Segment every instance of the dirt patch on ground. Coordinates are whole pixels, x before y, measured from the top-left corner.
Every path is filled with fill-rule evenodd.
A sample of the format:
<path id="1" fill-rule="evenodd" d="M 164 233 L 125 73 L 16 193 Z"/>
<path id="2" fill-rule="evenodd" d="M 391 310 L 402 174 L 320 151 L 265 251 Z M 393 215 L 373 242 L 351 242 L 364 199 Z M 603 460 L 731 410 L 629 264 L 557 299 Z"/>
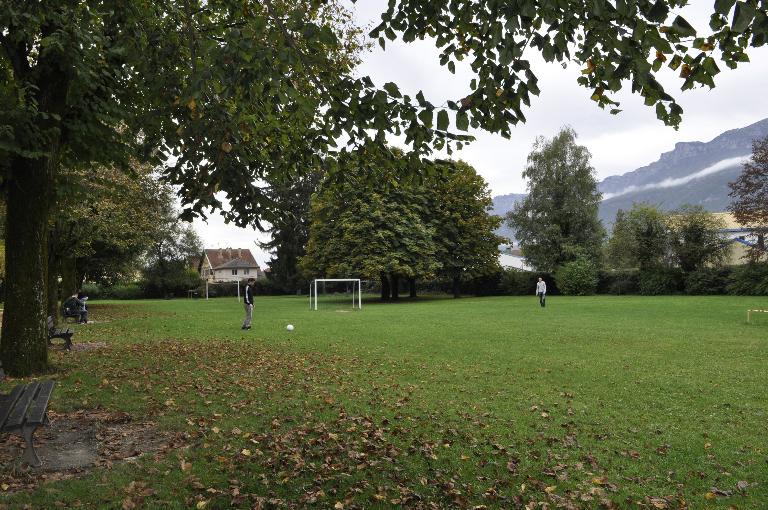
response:
<path id="1" fill-rule="evenodd" d="M 171 434 L 159 431 L 153 422 L 135 423 L 128 414 L 120 412 L 90 411 L 81 411 L 70 414 L 49 413 L 50 424 L 38 429 L 35 435 L 36 450 L 42 462 L 42 467 L 32 468 L 23 464 L 20 459 L 24 446 L 23 438 L 15 434 L 3 434 L 0 438 L 0 488 L 4 492 L 35 489 L 41 483 L 80 476 L 96 468 L 109 467 L 115 462 L 130 461 L 147 454 L 161 455 L 169 450 L 184 446 L 184 437 L 180 434 Z"/>
<path id="2" fill-rule="evenodd" d="M 72 351 L 85 351 L 101 349 L 108 347 L 106 342 L 75 343 L 73 342 L 72 347 Z"/>

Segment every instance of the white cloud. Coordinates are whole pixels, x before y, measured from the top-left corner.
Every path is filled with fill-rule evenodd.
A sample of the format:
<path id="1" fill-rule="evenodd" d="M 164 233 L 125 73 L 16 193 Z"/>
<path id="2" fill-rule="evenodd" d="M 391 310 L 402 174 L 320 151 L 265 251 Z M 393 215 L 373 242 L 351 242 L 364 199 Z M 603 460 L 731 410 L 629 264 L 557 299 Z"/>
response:
<path id="1" fill-rule="evenodd" d="M 638 186 L 635 185 L 629 186 L 618 192 L 612 193 L 607 193 L 603 195 L 603 200 L 605 200 L 630 193 L 652 189 L 668 188 L 680 186 L 688 183 L 692 181 L 733 167 L 742 165 L 752 158 L 750 154 L 742 156 L 727 158 L 696 172 L 680 178 L 669 178 L 655 183 L 651 183 Z"/>

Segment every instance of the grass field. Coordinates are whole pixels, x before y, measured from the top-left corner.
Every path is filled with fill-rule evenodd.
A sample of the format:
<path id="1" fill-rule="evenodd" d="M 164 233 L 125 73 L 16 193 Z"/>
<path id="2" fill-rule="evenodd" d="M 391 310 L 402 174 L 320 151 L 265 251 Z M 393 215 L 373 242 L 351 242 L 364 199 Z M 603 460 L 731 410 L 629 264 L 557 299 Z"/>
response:
<path id="1" fill-rule="evenodd" d="M 768 308 L 768 298 L 716 297 L 551 297 L 545 310 L 531 297 L 404 300 L 396 304 L 364 302 L 363 311 L 350 311 L 346 304 L 309 312 L 305 298 L 258 298 L 252 331 L 240 331 L 242 308 L 234 299 L 92 303 L 90 316 L 98 323 L 78 327 L 74 343 L 106 342 L 106 349 L 50 354 L 59 383 L 51 407 L 58 414 L 96 408 L 128 412 L 135 422 L 152 421 L 162 430 L 184 433 L 184 447 L 161 456 L 96 469 L 83 478 L 44 484 L 34 492 L 21 492 L 0 497 L 7 507 L 159 508 L 300 507 L 329 508 L 518 508 L 768 508 L 768 314 L 759 314 L 747 325 L 746 308 Z M 15 381 L 2 384 L 5 392 Z"/>

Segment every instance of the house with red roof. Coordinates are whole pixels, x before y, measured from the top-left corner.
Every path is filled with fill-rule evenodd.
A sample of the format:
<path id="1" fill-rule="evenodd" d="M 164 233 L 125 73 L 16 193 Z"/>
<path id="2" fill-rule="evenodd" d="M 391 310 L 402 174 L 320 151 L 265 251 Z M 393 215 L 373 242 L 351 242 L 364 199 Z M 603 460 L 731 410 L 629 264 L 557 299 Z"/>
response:
<path id="1" fill-rule="evenodd" d="M 198 270 L 202 278 L 210 282 L 240 281 L 249 278 L 261 279 L 265 277 L 264 273 L 259 266 L 250 250 L 239 248 L 219 248 L 215 249 L 205 249 L 198 263 Z"/>

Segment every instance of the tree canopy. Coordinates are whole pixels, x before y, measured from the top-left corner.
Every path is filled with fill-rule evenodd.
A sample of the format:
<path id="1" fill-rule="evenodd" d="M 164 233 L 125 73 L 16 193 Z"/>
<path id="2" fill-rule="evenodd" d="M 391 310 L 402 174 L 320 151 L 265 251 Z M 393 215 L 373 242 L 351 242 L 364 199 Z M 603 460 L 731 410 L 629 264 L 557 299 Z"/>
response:
<path id="1" fill-rule="evenodd" d="M 684 272 L 690 272 L 702 269 L 707 266 L 721 266 L 726 259 L 730 251 L 730 245 L 721 232 L 725 227 L 724 221 L 706 210 L 701 206 L 686 205 L 670 213 L 668 219 L 670 242 L 670 246 L 676 262 Z"/>
<path id="2" fill-rule="evenodd" d="M 740 176 L 730 186 L 731 190 L 730 195 L 733 199 L 730 208 L 738 222 L 754 230 L 756 241 L 750 252 L 750 256 L 754 261 L 768 256 L 765 237 L 768 232 L 768 137 L 754 141 L 751 161 L 746 163 Z"/>
<path id="3" fill-rule="evenodd" d="M 389 287 L 391 296 L 396 297 L 399 279 L 427 278 L 442 275 L 454 281 L 454 291 L 458 296 L 458 284 L 462 278 L 483 275 L 498 268 L 498 244 L 504 240 L 493 232 L 501 222 L 499 217 L 489 215 L 491 200 L 486 182 L 471 166 L 461 161 L 441 160 L 430 164 L 434 168 L 424 171 L 425 178 L 407 181 L 395 179 L 396 175 L 385 170 L 377 171 L 378 180 L 373 189 L 360 186 L 360 179 L 351 170 L 345 183 L 326 181 L 313 199 L 309 240 L 302 264 L 307 273 L 316 276 L 381 278 L 384 295 Z"/>
<path id="4" fill-rule="evenodd" d="M 667 220 L 665 214 L 655 206 L 643 203 L 635 204 L 630 210 L 626 211 L 620 209 L 617 213 L 607 248 L 609 262 L 616 268 L 638 268 L 644 271 L 669 264 L 669 241 Z"/>
<path id="5" fill-rule="evenodd" d="M 591 155 L 586 147 L 576 144 L 576 134 L 571 128 L 565 127 L 551 141 L 540 136 L 536 141 L 523 174 L 528 181 L 528 195 L 507 214 L 506 220 L 515 233 L 527 261 L 539 271 L 553 271 L 561 265 L 581 257 L 598 260 L 600 256 L 601 244 L 605 233 L 602 224 L 598 218 L 598 209 L 601 195 L 597 188 L 594 168 L 590 164 Z"/>

